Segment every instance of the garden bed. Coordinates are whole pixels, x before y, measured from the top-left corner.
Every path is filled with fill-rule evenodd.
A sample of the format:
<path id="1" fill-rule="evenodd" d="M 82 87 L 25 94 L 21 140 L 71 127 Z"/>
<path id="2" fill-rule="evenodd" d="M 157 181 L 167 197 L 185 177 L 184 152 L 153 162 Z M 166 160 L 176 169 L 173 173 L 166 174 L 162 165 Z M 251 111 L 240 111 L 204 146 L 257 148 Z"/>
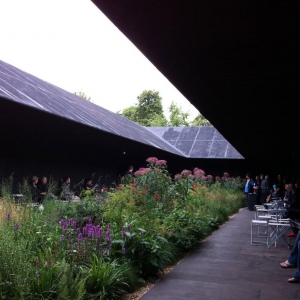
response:
<path id="1" fill-rule="evenodd" d="M 74 204 L 47 201 L 39 208 L 15 205 L 12 200 L 10 188 L 6 180 L 1 185 L 2 201 L 0 212 L 0 237 L 2 242 L 0 246 L 0 297 L 10 299 L 121 299 L 125 293 L 129 293 L 143 286 L 138 295 L 150 288 L 149 282 L 156 282 L 165 273 L 169 271 L 195 247 L 242 207 L 244 203 L 244 197 L 241 191 L 242 182 L 237 178 L 230 178 L 226 172 L 223 178 L 214 178 L 196 167 L 193 172 L 186 170 L 171 179 L 166 167 L 166 161 L 149 158 L 147 168 L 142 168 L 136 172 L 137 179 L 126 178 L 124 184 L 107 192 L 107 201 L 95 201 L 91 195 Z M 125 299 L 137 299 L 127 297 L 137 297 L 137 293 L 125 296 Z"/>

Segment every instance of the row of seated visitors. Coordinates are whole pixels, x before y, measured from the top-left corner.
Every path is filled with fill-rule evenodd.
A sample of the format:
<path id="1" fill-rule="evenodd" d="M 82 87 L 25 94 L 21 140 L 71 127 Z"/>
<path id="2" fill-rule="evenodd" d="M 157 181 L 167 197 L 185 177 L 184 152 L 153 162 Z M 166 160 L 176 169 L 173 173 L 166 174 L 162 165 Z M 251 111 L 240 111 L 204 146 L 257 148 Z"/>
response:
<path id="1" fill-rule="evenodd" d="M 281 198 L 284 202 L 285 207 L 287 208 L 287 212 L 285 217 L 297 222 L 300 222 L 300 188 L 298 183 L 288 182 L 287 177 L 284 178 L 280 175 L 278 175 L 277 179 L 272 186 L 269 181 L 269 176 L 261 174 L 260 176 L 256 176 L 254 182 L 251 178 L 251 176 L 249 173 L 245 176 L 247 181 L 245 187 L 245 192 L 247 196 L 251 193 L 256 193 L 256 204 L 264 205 L 270 197 L 274 197 Z M 287 235 L 290 237 L 296 237 L 298 232 L 297 226 L 292 228 L 293 232 Z"/>
<path id="2" fill-rule="evenodd" d="M 43 176 L 39 182 L 39 178 L 37 176 L 33 176 L 31 182 L 30 189 L 31 191 L 32 199 L 36 202 L 42 203 L 46 197 L 48 193 L 48 190 L 47 177 Z M 52 193 L 48 196 L 52 197 L 54 196 Z"/>
<path id="3" fill-rule="evenodd" d="M 86 190 L 90 190 L 95 191 L 98 186 L 97 184 L 93 186 L 92 179 L 93 178 L 88 178 L 84 180 L 83 186 L 80 193 L 75 192 L 71 190 L 71 178 L 67 176 L 65 176 L 60 186 L 58 195 L 60 199 L 64 200 L 77 199 L 81 192 Z M 42 203 L 45 199 L 47 195 L 48 195 L 50 199 L 54 199 L 54 194 L 52 193 L 48 193 L 49 189 L 48 184 L 47 185 L 48 180 L 46 176 L 41 177 L 40 181 L 37 176 L 33 176 L 31 182 L 30 187 L 32 198 L 34 202 Z"/>

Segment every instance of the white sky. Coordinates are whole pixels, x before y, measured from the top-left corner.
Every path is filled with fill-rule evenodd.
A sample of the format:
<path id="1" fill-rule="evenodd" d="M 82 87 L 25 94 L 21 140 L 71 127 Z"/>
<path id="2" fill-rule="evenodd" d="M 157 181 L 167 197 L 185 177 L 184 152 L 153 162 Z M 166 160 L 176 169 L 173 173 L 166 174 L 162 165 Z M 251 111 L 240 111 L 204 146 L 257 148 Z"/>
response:
<path id="1" fill-rule="evenodd" d="M 182 107 L 183 111 L 190 111 L 192 119 L 197 115 L 197 111 L 177 90 L 144 56 L 106 17 L 90 0 L 0 0 L 0 35 L 1 39 L 0 54 L 0 60 L 6 62 L 31 74 L 73 93 L 81 91 L 91 98 L 94 103 L 115 112 L 137 103 L 137 97 L 144 89 L 158 90 L 163 100 L 164 111 L 168 112 L 168 107 L 173 101 Z"/>

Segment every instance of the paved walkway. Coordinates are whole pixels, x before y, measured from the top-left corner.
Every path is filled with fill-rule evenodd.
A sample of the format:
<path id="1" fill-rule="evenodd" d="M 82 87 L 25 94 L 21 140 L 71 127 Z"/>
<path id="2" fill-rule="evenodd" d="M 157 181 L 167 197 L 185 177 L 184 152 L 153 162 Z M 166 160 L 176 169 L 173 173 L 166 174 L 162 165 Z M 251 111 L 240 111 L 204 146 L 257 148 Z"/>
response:
<path id="1" fill-rule="evenodd" d="M 143 300 L 182 300 L 189 299 L 230 300 L 235 299 L 248 300 L 258 299 L 267 300 L 300 299 L 300 284 L 291 284 L 286 281 L 295 274 L 295 269 L 282 269 L 279 265 L 280 262 L 284 261 L 288 258 L 290 251 L 281 241 L 274 247 L 268 249 L 267 246 L 251 246 L 250 241 L 250 231 L 251 221 L 254 216 L 254 212 L 244 209 L 206 240 L 189 256 L 185 259 L 168 274 L 163 279 L 141 298 Z"/>

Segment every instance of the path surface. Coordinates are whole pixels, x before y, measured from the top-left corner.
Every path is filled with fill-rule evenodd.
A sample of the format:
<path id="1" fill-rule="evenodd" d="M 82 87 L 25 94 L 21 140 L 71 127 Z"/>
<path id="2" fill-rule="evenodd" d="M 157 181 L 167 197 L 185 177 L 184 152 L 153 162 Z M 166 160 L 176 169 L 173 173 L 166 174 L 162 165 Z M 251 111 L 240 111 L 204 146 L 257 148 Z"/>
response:
<path id="1" fill-rule="evenodd" d="M 230 300 L 234 299 L 247 300 L 259 299 L 266 300 L 300 299 L 300 284 L 291 284 L 286 281 L 295 274 L 295 269 L 282 269 L 279 265 L 280 262 L 284 261 L 288 258 L 290 251 L 281 241 L 274 247 L 268 249 L 267 246 L 251 246 L 250 241 L 250 233 L 251 221 L 254 217 L 254 212 L 243 209 L 234 217 L 204 242 L 189 256 L 185 259 L 148 292 L 140 300 L 182 300 L 189 299 Z"/>

